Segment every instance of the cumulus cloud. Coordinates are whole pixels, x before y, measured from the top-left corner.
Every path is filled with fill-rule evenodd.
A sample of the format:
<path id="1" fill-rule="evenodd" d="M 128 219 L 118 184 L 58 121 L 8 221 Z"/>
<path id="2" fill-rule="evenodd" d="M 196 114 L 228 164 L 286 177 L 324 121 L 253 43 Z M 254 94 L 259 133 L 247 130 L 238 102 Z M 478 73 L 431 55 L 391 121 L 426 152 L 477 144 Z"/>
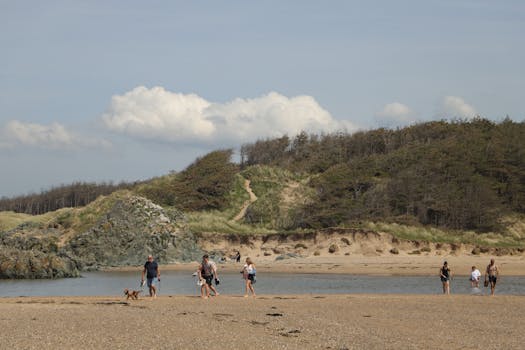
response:
<path id="1" fill-rule="evenodd" d="M 476 110 L 470 105 L 465 102 L 462 98 L 454 96 L 446 96 L 443 100 L 441 108 L 441 112 L 448 117 L 452 117 L 467 118 L 467 119 L 475 117 L 477 114 Z"/>
<path id="2" fill-rule="evenodd" d="M 382 110 L 376 113 L 376 119 L 381 123 L 390 125 L 394 125 L 407 124 L 415 121 L 414 116 L 414 112 L 407 106 L 401 103 L 397 102 L 393 102 L 385 105 Z"/>
<path id="3" fill-rule="evenodd" d="M 44 125 L 33 123 L 26 123 L 14 120 L 7 123 L 0 133 L 2 137 L 0 141 L 0 148 L 13 148 L 17 146 L 22 146 L 49 149 L 72 149 L 82 147 L 109 147 L 110 143 L 104 140 L 90 139 L 78 136 L 68 130 L 62 125 L 58 123 L 53 123 L 49 125 Z"/>
<path id="4" fill-rule="evenodd" d="M 252 141 L 260 138 L 281 136 L 285 134 L 294 135 L 302 131 L 313 132 L 328 132 L 356 129 L 351 123 L 337 121 L 310 96 L 299 96 L 290 98 L 274 92 L 252 99 L 238 98 L 226 103 L 213 103 L 193 94 L 183 94 L 170 92 L 161 87 L 148 88 L 140 86 L 122 95 L 113 96 L 108 111 L 101 117 L 107 128 L 113 131 L 145 139 L 153 139 L 178 143 L 211 142 L 239 142 Z"/>

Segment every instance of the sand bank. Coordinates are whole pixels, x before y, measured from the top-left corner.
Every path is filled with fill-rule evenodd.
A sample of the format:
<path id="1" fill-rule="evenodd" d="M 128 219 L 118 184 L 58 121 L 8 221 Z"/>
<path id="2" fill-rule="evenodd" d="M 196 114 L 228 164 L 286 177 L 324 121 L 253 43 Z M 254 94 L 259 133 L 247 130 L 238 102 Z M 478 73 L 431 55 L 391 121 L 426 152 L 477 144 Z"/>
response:
<path id="1" fill-rule="evenodd" d="M 206 300 L 188 296 L 162 296 L 154 300 L 146 298 L 130 303 L 120 297 L 92 297 L 0 298 L 0 323 L 2 348 L 29 349 L 219 349 L 479 349 L 521 349 L 525 340 L 522 327 L 525 320 L 525 297 L 503 296 L 488 297 L 457 295 L 445 296 L 395 295 L 320 295 L 282 296 L 262 295 L 255 299 L 238 296 L 220 296 Z"/>
<path id="2" fill-rule="evenodd" d="M 437 256 L 431 255 L 427 256 L 397 255 L 369 256 L 355 254 L 350 256 L 335 255 L 313 256 L 302 258 L 293 258 L 275 261 L 275 258 L 261 257 L 254 258 L 259 272 L 304 273 L 334 273 L 380 275 L 436 275 L 443 262 L 447 260 L 454 275 L 469 275 L 473 265 L 477 266 L 480 271 L 484 271 L 490 260 L 491 256 L 457 255 Z M 497 264 L 500 268 L 502 275 L 525 276 L 525 256 L 519 256 L 507 256 L 495 257 Z M 196 270 L 198 262 L 168 265 L 161 265 L 161 270 L 176 270 L 187 271 Z M 243 264 L 229 261 L 219 264 L 219 271 L 239 271 Z M 135 267 L 115 268 L 110 270 L 141 270 L 140 266 Z"/>

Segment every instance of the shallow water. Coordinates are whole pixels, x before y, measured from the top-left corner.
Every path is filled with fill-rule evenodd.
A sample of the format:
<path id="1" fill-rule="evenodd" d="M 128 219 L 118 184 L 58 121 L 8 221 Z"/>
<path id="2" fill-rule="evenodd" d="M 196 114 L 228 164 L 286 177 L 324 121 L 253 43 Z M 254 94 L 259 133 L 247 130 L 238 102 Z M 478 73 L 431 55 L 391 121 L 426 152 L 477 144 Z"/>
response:
<path id="1" fill-rule="evenodd" d="M 340 274 L 305 274 L 259 273 L 255 286 L 257 294 L 358 294 L 362 293 L 381 294 L 440 294 L 442 289 L 439 277 L 431 276 L 375 276 Z M 122 294 L 124 288 L 139 290 L 140 272 L 94 272 L 84 273 L 82 278 L 51 280 L 0 280 L 0 296 L 95 296 L 118 295 Z M 176 271 L 163 271 L 160 287 L 160 294 L 173 295 L 197 295 L 198 291 L 195 278 L 190 272 Z M 496 290 L 497 294 L 525 295 L 525 276 L 504 276 L 498 284 Z M 220 277 L 219 293 L 238 295 L 244 293 L 244 283 L 239 273 L 222 273 Z M 453 279 L 451 283 L 451 294 L 471 294 L 472 290 L 467 276 L 461 276 Z M 481 294 L 488 294 L 490 289 L 480 286 Z M 143 293 L 147 293 L 146 286 Z"/>

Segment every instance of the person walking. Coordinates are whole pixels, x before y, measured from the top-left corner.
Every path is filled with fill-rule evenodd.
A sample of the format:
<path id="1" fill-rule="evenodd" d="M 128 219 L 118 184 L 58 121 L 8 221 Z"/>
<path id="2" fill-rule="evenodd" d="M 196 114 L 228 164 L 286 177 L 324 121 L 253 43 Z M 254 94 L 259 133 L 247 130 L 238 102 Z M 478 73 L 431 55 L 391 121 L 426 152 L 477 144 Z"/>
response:
<path id="1" fill-rule="evenodd" d="M 492 258 L 489 265 L 487 266 L 485 276 L 485 286 L 489 286 L 487 285 L 490 284 L 491 291 L 491 295 L 494 297 L 496 284 L 499 277 L 499 269 L 495 263 L 495 259 L 493 258 Z"/>
<path id="2" fill-rule="evenodd" d="M 157 291 L 156 282 L 160 283 L 160 271 L 158 267 L 158 263 L 154 260 L 152 255 L 148 255 L 148 257 L 143 269 L 141 279 L 141 285 L 145 284 L 144 283 L 144 278 L 146 277 L 147 284 L 149 291 L 150 297 L 155 298 L 157 297 Z"/>
<path id="3" fill-rule="evenodd" d="M 475 267 L 477 266 L 472 266 L 471 273 L 470 281 L 471 283 L 471 288 L 479 288 L 479 283 L 481 274 L 479 270 Z"/>
<path id="4" fill-rule="evenodd" d="M 243 273 L 243 278 L 245 281 L 245 293 L 244 297 L 248 297 L 249 296 L 249 292 L 251 292 L 253 297 L 257 296 L 256 295 L 253 284 L 255 284 L 256 280 L 256 269 L 254 264 L 251 259 L 248 256 L 246 259 L 246 264 L 245 264 L 241 273 Z"/>
<path id="5" fill-rule="evenodd" d="M 216 288 L 213 285 L 213 279 L 216 285 L 220 285 L 220 282 L 217 271 L 217 267 L 214 261 L 210 260 L 208 255 L 206 254 L 202 257 L 202 261 L 198 269 L 198 274 L 199 280 L 204 280 L 206 282 L 201 285 L 201 298 L 208 298 L 210 295 L 210 289 L 214 294 L 216 296 L 220 295 Z"/>
<path id="6" fill-rule="evenodd" d="M 440 278 L 442 283 L 443 289 L 443 294 L 450 294 L 450 287 L 451 271 L 448 265 L 447 261 L 445 261 L 443 265 L 440 269 Z"/>

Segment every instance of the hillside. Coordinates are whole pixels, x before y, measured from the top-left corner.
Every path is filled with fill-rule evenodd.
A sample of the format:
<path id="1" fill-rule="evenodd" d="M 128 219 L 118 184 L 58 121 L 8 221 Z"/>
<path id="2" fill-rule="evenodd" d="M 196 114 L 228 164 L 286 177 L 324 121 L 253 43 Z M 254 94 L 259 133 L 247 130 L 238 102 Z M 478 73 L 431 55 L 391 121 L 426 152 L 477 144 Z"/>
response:
<path id="1" fill-rule="evenodd" d="M 295 177 L 289 172 L 270 167 L 253 166 L 237 174 L 234 187 L 229 195 L 232 206 L 222 211 L 190 212 L 185 214 L 173 208 L 163 208 L 144 198 L 127 191 L 121 191 L 98 199 L 86 207 L 64 209 L 38 216 L 1 212 L 0 217 L 4 232 L 0 233 L 0 277 L 5 278 L 50 278 L 78 276 L 81 271 L 114 266 L 138 266 L 147 254 L 154 254 L 161 263 L 196 261 L 204 250 L 217 258 L 232 256 L 237 251 L 241 251 L 243 256 L 250 255 L 264 261 L 298 258 L 359 255 L 368 256 L 420 256 L 435 257 L 443 255 L 522 255 L 524 251 L 523 238 L 525 230 L 525 221 L 518 217 L 507 219 L 505 233 L 478 233 L 470 231 L 447 231 L 429 227 L 367 222 L 352 227 L 288 230 L 277 229 L 297 207 L 310 201 L 312 194 L 305 189 L 308 178 Z"/>
<path id="2" fill-rule="evenodd" d="M 204 249 L 219 258 L 240 250 L 274 259 L 327 254 L 437 254 L 462 251 L 469 254 L 522 254 L 525 246 L 525 125 L 506 120 L 498 124 L 482 119 L 463 122 L 432 122 L 397 130 L 375 130 L 353 134 L 307 135 L 303 133 L 292 139 L 286 137 L 243 145 L 239 165 L 231 161 L 233 150 L 217 150 L 197 159 L 183 171 L 127 186 L 130 190 L 118 190 L 78 207 L 63 208 L 36 216 L 5 211 L 0 213 L 0 277 L 25 277 L 38 278 L 74 276 L 83 270 L 111 266 L 139 265 L 146 254 L 154 253 L 162 263 L 194 260 Z M 45 192 L 40 196 L 22 197 L 20 203 L 31 203 L 31 207 L 44 208 L 39 202 L 49 200 Z M 55 203 L 61 203 L 58 189 L 53 192 Z M 17 198 L 10 198 L 8 203 L 17 207 Z"/>
<path id="3" fill-rule="evenodd" d="M 516 123 L 507 119 L 498 124 L 482 119 L 476 119 L 471 121 L 445 122 L 429 122 L 397 130 L 380 129 L 349 135 L 345 134 L 313 135 L 301 134 L 292 139 L 284 138 L 261 141 L 243 146 L 241 167 L 256 165 L 268 165 L 311 175 L 312 179 L 308 186 L 316 192 L 315 200 L 303 208 L 296 226 L 316 228 L 335 226 L 363 220 L 383 221 L 412 224 L 416 223 L 451 229 L 482 231 L 500 230 L 501 218 L 513 213 L 525 214 L 525 123 Z"/>
<path id="4" fill-rule="evenodd" d="M 248 198 L 241 186 L 237 194 L 243 198 L 231 196 L 231 190 L 237 188 L 238 174 L 246 171 L 248 181 L 252 166 L 269 166 L 277 172 L 290 172 L 290 180 L 302 184 L 311 200 L 296 207 L 294 216 L 278 224 L 279 229 L 323 228 L 370 220 L 403 224 L 420 224 L 449 229 L 472 230 L 478 232 L 501 231 L 502 218 L 515 214 L 525 214 L 525 122 L 518 123 L 505 118 L 500 124 L 479 118 L 468 121 L 442 121 L 423 123 L 395 130 L 380 129 L 348 134 L 343 133 L 316 135 L 300 134 L 292 138 L 286 136 L 242 145 L 240 164 L 231 162 L 232 150 L 218 150 L 198 159 L 185 170 L 139 183 L 118 185 L 78 183 L 30 195 L 0 199 L 0 211 L 11 211 L 36 215 L 66 207 L 83 207 L 98 197 L 125 188 L 145 197 L 162 206 L 174 206 L 185 212 L 222 211 L 238 205 L 231 200 L 243 202 Z M 267 220 L 254 212 L 259 222 Z M 271 182 L 252 186 L 271 186 Z"/>

